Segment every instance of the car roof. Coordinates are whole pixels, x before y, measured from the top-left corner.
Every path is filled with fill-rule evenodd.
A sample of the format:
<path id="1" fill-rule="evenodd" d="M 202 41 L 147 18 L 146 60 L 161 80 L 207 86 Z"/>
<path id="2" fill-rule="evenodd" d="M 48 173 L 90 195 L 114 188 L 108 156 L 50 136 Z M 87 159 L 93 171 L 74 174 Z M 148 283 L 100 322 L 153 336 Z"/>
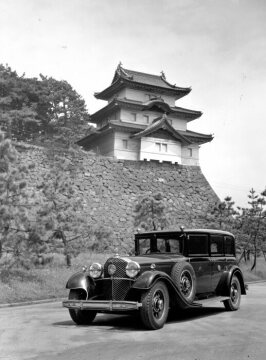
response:
<path id="1" fill-rule="evenodd" d="M 233 234 L 227 231 L 212 229 L 198 229 L 192 228 L 194 229 L 187 228 L 183 228 L 185 229 L 167 230 L 152 231 L 140 232 L 135 234 L 136 237 L 139 237 L 143 235 L 162 234 L 168 234 L 183 233 L 181 232 L 187 233 L 191 233 L 212 234 L 216 234 L 234 236 Z"/>

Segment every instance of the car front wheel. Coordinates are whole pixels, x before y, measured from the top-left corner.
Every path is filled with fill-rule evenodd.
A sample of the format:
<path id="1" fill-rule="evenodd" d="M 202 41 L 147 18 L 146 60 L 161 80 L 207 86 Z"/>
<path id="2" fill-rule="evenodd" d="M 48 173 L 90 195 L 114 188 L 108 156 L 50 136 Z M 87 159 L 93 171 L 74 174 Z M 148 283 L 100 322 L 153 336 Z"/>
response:
<path id="1" fill-rule="evenodd" d="M 235 276 L 233 276 L 231 280 L 230 289 L 230 297 L 229 299 L 224 301 L 224 305 L 227 311 L 234 311 L 239 309 L 240 305 L 241 297 L 241 287 L 238 278 Z"/>
<path id="2" fill-rule="evenodd" d="M 159 281 L 153 285 L 147 292 L 143 293 L 141 298 L 142 306 L 140 309 L 140 314 L 141 320 L 143 324 L 147 329 L 154 330 L 162 328 L 167 320 L 169 308 L 169 296 L 168 291 L 166 286 L 163 282 Z"/>
<path id="3" fill-rule="evenodd" d="M 70 316 L 74 322 L 78 325 L 88 325 L 92 323 L 96 316 L 97 312 L 95 311 L 87 310 L 73 309 L 69 309 L 69 312 Z M 85 300 L 84 297 L 84 293 L 82 290 L 76 289 L 71 289 L 69 295 L 69 300 Z"/>

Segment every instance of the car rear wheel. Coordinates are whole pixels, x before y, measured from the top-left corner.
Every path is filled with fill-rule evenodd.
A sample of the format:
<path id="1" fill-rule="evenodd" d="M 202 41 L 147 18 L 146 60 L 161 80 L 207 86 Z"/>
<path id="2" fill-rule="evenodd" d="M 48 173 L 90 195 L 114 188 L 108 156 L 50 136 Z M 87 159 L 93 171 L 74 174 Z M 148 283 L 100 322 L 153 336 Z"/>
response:
<path id="1" fill-rule="evenodd" d="M 238 310 L 240 306 L 241 296 L 241 287 L 238 278 L 235 276 L 233 276 L 231 280 L 230 289 L 230 297 L 229 299 L 224 301 L 224 305 L 227 311 L 234 311 Z"/>
<path id="2" fill-rule="evenodd" d="M 153 285 L 147 292 L 143 293 L 141 298 L 142 306 L 140 309 L 140 314 L 141 320 L 143 324 L 147 329 L 154 330 L 162 328 L 167 320 L 169 308 L 169 297 L 168 290 L 166 286 L 163 282 L 159 281 Z"/>
<path id="3" fill-rule="evenodd" d="M 182 262 L 175 264 L 172 270 L 171 275 L 172 278 L 174 282 L 178 288 L 182 296 L 187 302 L 192 303 L 193 303 L 195 297 L 196 289 L 196 278 L 195 273 L 193 268 L 189 263 L 185 262 Z"/>
<path id="4" fill-rule="evenodd" d="M 87 310 L 73 309 L 69 309 L 69 312 L 70 316 L 74 322 L 78 325 L 88 325 L 92 323 L 96 316 L 97 312 L 95 311 Z M 84 291 L 77 289 L 71 289 L 69 295 L 69 300 L 85 300 L 84 293 Z"/>

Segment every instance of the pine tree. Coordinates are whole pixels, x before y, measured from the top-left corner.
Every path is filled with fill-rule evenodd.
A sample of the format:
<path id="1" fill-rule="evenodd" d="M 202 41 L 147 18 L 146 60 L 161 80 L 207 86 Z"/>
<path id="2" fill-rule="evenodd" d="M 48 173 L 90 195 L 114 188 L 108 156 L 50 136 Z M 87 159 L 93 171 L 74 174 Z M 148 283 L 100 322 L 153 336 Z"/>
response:
<path id="1" fill-rule="evenodd" d="M 146 195 L 140 198 L 134 209 L 135 215 L 135 227 L 137 228 L 139 227 L 146 230 L 157 230 L 164 229 L 168 225 L 168 221 L 165 212 L 165 205 L 164 200 L 161 193 L 155 193 L 157 194 Z"/>
<path id="2" fill-rule="evenodd" d="M 30 223 L 28 215 L 29 201 L 29 194 L 25 177 L 29 170 L 27 167 L 19 165 L 18 160 L 17 162 L 18 155 L 10 140 L 5 138 L 3 133 L 0 130 L 0 258 L 5 254 L 9 253 L 14 261 L 16 261 L 23 258 L 27 245 L 27 241 L 30 230 Z"/>
<path id="3" fill-rule="evenodd" d="M 40 234 L 45 240 L 47 246 L 55 252 L 63 252 L 65 256 L 67 266 L 71 266 L 71 262 L 72 254 L 79 254 L 80 246 L 79 239 L 88 235 L 85 231 L 89 232 L 83 210 L 83 200 L 81 196 L 76 193 L 74 181 L 74 174 L 71 169 L 72 168 L 71 161 L 55 154 L 51 170 L 44 175 L 43 181 L 39 188 L 42 192 L 43 198 L 42 203 L 37 213 L 37 217 L 35 233 Z"/>
<path id="4" fill-rule="evenodd" d="M 51 138 L 56 142 L 68 147 L 80 138 L 86 135 L 90 128 L 88 125 L 89 117 L 84 100 L 72 87 L 67 81 L 59 81 L 51 77 L 47 77 L 40 74 L 40 79 L 34 78 L 26 78 L 24 73 L 21 77 L 8 66 L 0 65 L 0 128 L 5 131 L 8 137 L 15 140 L 32 141 L 38 139 L 43 140 L 43 136 L 46 138 Z"/>

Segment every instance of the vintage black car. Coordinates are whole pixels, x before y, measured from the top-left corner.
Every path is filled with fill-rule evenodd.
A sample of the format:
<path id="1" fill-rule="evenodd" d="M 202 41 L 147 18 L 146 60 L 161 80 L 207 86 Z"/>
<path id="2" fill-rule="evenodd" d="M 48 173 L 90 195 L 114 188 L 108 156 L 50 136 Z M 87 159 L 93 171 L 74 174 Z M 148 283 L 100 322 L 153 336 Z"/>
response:
<path id="1" fill-rule="evenodd" d="M 89 268 L 75 274 L 68 280 L 66 287 L 70 290 L 69 299 L 63 302 L 63 306 L 68 308 L 73 321 L 78 324 L 90 324 L 98 312 L 111 313 L 139 313 L 143 325 L 148 329 L 158 329 L 163 327 L 167 319 L 169 310 L 178 312 L 190 308 L 198 308 L 208 299 L 214 298 L 223 302 L 226 310 L 233 311 L 240 307 L 241 294 L 246 294 L 243 276 L 236 260 L 235 239 L 231 233 L 223 231 L 204 229 L 182 229 L 178 231 L 158 231 L 139 233 L 135 235 L 135 256 L 121 256 L 117 254 L 107 260 L 104 265 L 93 263 Z"/>

